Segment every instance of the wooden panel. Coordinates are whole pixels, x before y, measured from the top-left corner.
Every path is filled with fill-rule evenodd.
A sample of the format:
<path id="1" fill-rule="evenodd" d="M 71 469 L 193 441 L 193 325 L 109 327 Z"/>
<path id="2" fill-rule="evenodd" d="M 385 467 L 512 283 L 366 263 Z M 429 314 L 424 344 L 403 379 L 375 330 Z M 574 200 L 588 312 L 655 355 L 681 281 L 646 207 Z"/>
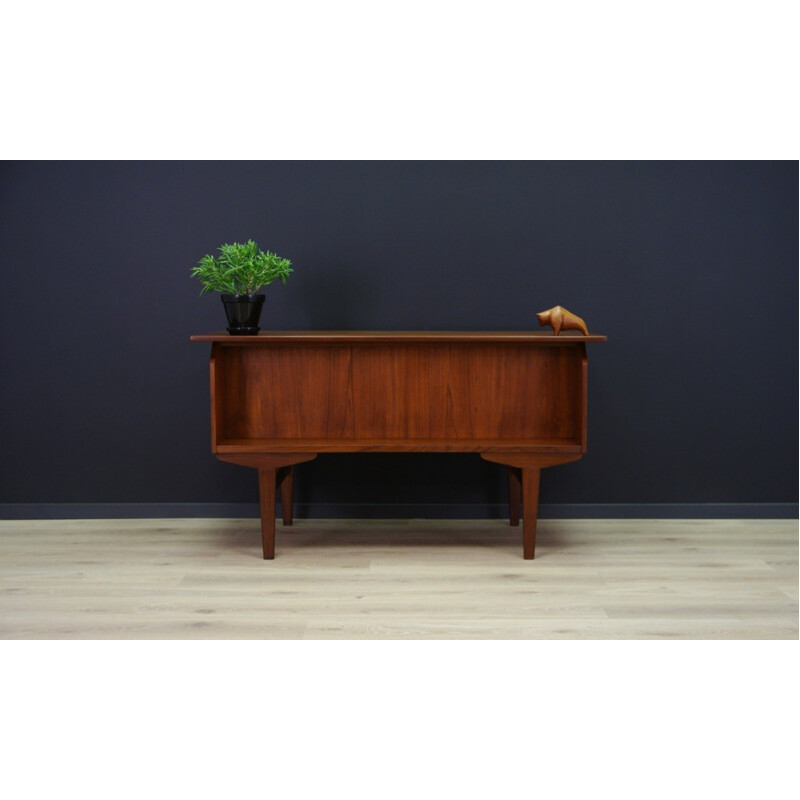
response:
<path id="1" fill-rule="evenodd" d="M 449 373 L 448 368 L 449 347 L 445 345 L 380 345 L 353 347 L 353 385 L 355 432 L 356 438 L 381 440 L 394 439 L 447 439 L 447 407 Z"/>
<path id="2" fill-rule="evenodd" d="M 452 441 L 527 439 L 577 439 L 575 404 L 579 398 L 579 375 L 576 348 L 540 348 L 521 345 L 404 345 L 354 348 L 353 368 L 355 421 L 356 437 L 366 439 L 438 439 Z"/>
<path id="3" fill-rule="evenodd" d="M 224 419 L 222 439 L 295 439 L 334 438 L 349 439 L 353 437 L 353 425 L 351 383 L 351 353 L 349 347 L 280 347 L 221 348 L 224 354 L 223 369 Z"/>
<path id="4" fill-rule="evenodd" d="M 580 345 L 580 402 L 576 404 L 576 409 L 577 417 L 576 424 L 581 436 L 581 449 L 584 454 L 587 450 L 588 410 L 588 360 L 585 345 Z"/>
<path id="5" fill-rule="evenodd" d="M 220 378 L 220 373 L 217 367 L 217 361 L 221 347 L 217 344 L 212 344 L 210 360 L 210 402 L 211 424 L 211 446 L 212 452 L 216 452 L 217 441 L 223 436 L 223 426 L 221 421 L 222 385 Z"/>
<path id="6" fill-rule="evenodd" d="M 578 374 L 575 348 L 544 348 L 521 345 L 476 345 L 450 348 L 450 400 L 452 407 L 447 438 L 479 440 L 576 439 L 578 435 L 573 410 L 577 401 Z"/>
<path id="7" fill-rule="evenodd" d="M 246 447 L 248 442 L 321 442 L 346 442 L 356 449 L 392 448 L 419 450 L 500 447 L 507 441 L 560 447 L 581 443 L 583 344 L 547 348 L 515 343 L 452 344 L 438 343 L 384 345 L 288 345 L 237 347 L 217 347 L 216 362 L 218 401 L 218 446 Z"/>

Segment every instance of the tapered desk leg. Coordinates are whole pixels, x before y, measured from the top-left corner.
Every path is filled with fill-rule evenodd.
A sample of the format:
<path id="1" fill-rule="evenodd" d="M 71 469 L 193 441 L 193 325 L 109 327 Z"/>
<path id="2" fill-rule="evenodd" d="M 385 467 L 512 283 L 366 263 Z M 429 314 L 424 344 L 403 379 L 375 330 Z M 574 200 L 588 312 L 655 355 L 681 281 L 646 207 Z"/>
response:
<path id="1" fill-rule="evenodd" d="M 509 520 L 511 526 L 519 526 L 520 518 L 521 478 L 521 472 L 519 468 L 508 466 L 509 490 Z"/>
<path id="2" fill-rule="evenodd" d="M 513 480 L 511 470 L 516 470 L 518 475 L 521 471 L 522 516 L 523 522 L 523 558 L 529 560 L 534 558 L 538 509 L 540 474 L 542 468 L 563 464 L 578 460 L 582 456 L 582 452 L 544 454 L 491 451 L 481 453 L 481 457 L 491 462 L 502 464 L 510 468 L 510 482 L 511 491 L 510 514 L 511 524 L 514 525 L 513 488 Z"/>
<path id="3" fill-rule="evenodd" d="M 533 559 L 535 548 L 540 476 L 540 469 L 536 467 L 524 467 L 522 471 L 523 532 L 523 559 Z"/>
<path id="4" fill-rule="evenodd" d="M 264 560 L 274 559 L 275 545 L 275 507 L 276 485 L 276 469 L 272 467 L 264 467 L 258 469 L 259 481 L 259 489 L 263 555 Z"/>
<path id="5" fill-rule="evenodd" d="M 282 521 L 284 526 L 291 526 L 293 523 L 293 488 L 294 466 L 282 467 L 283 475 L 280 480 L 281 494 Z"/>
<path id="6" fill-rule="evenodd" d="M 264 559 L 273 559 L 275 548 L 275 505 L 278 483 L 281 484 L 283 524 L 292 524 L 292 507 L 293 465 L 316 459 L 316 453 L 222 453 L 216 452 L 216 456 L 222 461 L 248 467 L 256 468 L 258 472 L 261 522 Z"/>

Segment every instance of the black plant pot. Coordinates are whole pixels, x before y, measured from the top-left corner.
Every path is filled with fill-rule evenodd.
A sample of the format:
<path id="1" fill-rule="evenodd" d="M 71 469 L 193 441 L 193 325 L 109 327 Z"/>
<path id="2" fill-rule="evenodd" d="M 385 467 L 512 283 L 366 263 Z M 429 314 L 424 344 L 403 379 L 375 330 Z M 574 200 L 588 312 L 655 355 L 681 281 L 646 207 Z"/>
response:
<path id="1" fill-rule="evenodd" d="M 255 335 L 260 330 L 259 323 L 265 297 L 263 294 L 255 295 L 222 294 L 221 298 L 224 305 L 229 325 L 227 329 L 231 335 Z"/>

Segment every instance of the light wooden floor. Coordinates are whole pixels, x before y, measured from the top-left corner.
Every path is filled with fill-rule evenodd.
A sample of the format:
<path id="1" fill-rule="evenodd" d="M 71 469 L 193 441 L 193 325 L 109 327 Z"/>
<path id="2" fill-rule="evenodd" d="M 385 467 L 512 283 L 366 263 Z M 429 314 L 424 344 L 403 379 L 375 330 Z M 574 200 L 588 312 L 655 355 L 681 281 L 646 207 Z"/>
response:
<path id="1" fill-rule="evenodd" d="M 796 520 L 541 520 L 535 561 L 522 561 L 520 531 L 500 521 L 298 521 L 288 530 L 278 523 L 276 561 L 262 561 L 257 520 L 170 520 L 0 521 L 0 639 L 247 639 L 789 639 L 798 637 L 798 524 Z"/>

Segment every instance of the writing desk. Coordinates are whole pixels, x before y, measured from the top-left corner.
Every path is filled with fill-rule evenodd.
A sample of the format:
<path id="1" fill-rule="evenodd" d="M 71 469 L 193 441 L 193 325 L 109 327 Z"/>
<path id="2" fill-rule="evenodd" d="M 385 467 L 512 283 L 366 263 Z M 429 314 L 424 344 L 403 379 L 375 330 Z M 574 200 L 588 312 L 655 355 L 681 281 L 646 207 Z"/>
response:
<path id="1" fill-rule="evenodd" d="M 540 469 L 577 460 L 586 452 L 587 402 L 587 342 L 606 342 L 606 336 L 519 332 L 266 331 L 244 336 L 220 333 L 192 336 L 191 341 L 210 343 L 211 450 L 220 460 L 258 469 L 264 559 L 274 558 L 276 490 L 280 487 L 284 525 L 292 522 L 293 465 L 314 459 L 318 453 L 369 452 L 475 452 L 485 459 L 509 466 L 510 525 L 519 525 L 521 501 L 523 513 L 523 558 L 534 558 Z"/>

